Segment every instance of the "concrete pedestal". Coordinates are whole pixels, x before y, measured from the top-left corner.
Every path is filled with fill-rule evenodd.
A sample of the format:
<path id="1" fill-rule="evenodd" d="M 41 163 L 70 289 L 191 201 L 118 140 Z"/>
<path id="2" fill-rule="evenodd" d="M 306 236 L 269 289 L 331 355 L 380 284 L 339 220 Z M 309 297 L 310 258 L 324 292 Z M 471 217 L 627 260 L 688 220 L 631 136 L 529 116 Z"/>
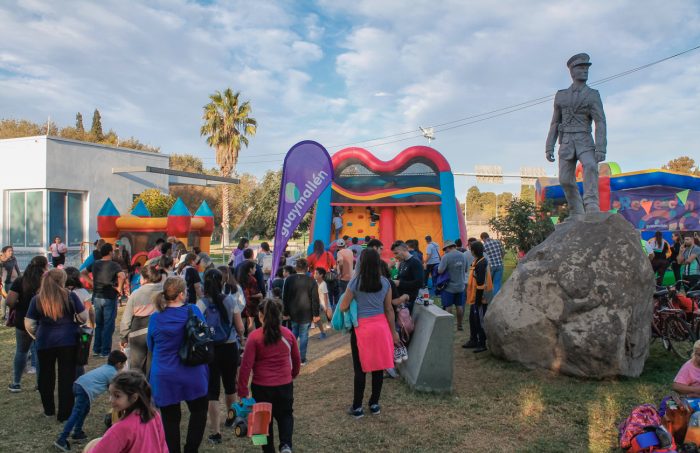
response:
<path id="1" fill-rule="evenodd" d="M 453 354 L 454 316 L 438 307 L 432 305 L 426 306 L 415 304 L 413 311 L 413 317 L 415 328 L 411 341 L 408 347 L 408 360 L 401 363 L 398 368 L 406 383 L 415 390 L 429 392 L 451 392 L 453 376 Z"/>

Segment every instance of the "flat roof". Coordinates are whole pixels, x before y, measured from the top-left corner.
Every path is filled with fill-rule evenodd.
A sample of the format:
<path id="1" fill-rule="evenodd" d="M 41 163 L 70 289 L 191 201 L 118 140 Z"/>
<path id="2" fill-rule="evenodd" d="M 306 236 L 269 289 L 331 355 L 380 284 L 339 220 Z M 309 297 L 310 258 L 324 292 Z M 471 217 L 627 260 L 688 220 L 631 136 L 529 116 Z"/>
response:
<path id="1" fill-rule="evenodd" d="M 128 153 L 142 154 L 142 155 L 162 157 L 169 159 L 170 155 L 160 152 L 153 152 L 138 150 L 130 148 L 115 146 L 92 142 L 68 139 L 56 136 L 44 135 L 39 136 L 32 136 L 4 139 L 0 139 L 0 143 L 15 141 L 22 141 L 42 139 L 46 140 L 46 141 L 70 143 L 80 145 L 106 149 L 112 151 L 116 151 Z"/>
<path id="2" fill-rule="evenodd" d="M 112 168 L 112 174 L 149 173 L 162 174 L 170 176 L 169 185 L 196 185 L 213 186 L 225 184 L 239 184 L 241 179 L 196 173 L 150 166 L 136 166 L 134 167 L 122 167 Z"/>

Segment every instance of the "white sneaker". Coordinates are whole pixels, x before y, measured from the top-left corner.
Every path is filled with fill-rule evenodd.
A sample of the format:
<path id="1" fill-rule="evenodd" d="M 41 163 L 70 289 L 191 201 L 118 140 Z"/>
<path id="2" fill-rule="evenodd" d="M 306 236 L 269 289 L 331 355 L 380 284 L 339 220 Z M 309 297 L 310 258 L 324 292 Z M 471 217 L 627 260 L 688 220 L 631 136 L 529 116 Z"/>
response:
<path id="1" fill-rule="evenodd" d="M 401 360 L 404 362 L 408 360 L 408 356 L 406 347 L 404 346 L 402 346 L 400 347 L 401 351 Z"/>
<path id="2" fill-rule="evenodd" d="M 31 366 L 27 368 L 26 371 L 27 374 L 36 374 L 36 368 L 32 366 Z"/>

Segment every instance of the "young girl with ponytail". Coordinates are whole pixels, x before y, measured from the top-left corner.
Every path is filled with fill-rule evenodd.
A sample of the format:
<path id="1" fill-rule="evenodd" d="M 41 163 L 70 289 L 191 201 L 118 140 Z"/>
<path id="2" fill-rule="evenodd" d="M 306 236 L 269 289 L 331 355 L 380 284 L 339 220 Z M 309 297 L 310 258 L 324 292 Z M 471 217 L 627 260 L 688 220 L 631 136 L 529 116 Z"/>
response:
<path id="1" fill-rule="evenodd" d="M 151 399 L 151 387 L 143 374 L 136 370 L 129 370 L 118 373 L 112 380 L 109 387 L 110 403 L 113 409 L 119 414 L 120 420 L 111 427 L 102 438 L 91 441 L 83 451 L 89 453 L 137 453 L 141 452 L 158 453 L 167 453 L 168 451 L 161 419 Z"/>
<path id="2" fill-rule="evenodd" d="M 243 398 L 248 396 L 248 384 L 251 370 L 253 374 L 251 388 L 253 398 L 258 402 L 268 402 L 272 404 L 272 416 L 277 422 L 280 440 L 279 449 L 280 453 L 292 453 L 293 415 L 293 380 L 298 374 L 301 366 L 300 355 L 295 336 L 289 329 L 281 326 L 282 308 L 278 302 L 268 299 L 262 302 L 258 316 L 263 326 L 251 332 L 248 338 L 245 347 L 238 380 L 238 396 Z M 263 452 L 275 452 L 273 424 L 271 419 L 267 444 L 263 448 Z"/>

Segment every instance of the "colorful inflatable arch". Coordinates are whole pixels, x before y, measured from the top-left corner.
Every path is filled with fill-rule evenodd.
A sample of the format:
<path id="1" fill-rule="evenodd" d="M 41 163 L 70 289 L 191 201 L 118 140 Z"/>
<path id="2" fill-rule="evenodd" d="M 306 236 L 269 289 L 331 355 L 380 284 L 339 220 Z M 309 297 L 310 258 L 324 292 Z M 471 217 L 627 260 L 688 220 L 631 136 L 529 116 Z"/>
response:
<path id="1" fill-rule="evenodd" d="M 390 245 L 396 240 L 418 239 L 425 251 L 424 237 L 428 235 L 441 244 L 446 240 L 466 239 L 466 229 L 460 207 L 455 197 L 454 178 L 447 160 L 435 149 L 424 146 L 416 146 L 405 149 L 390 161 L 382 161 L 365 149 L 355 147 L 343 149 L 333 155 L 334 178 L 332 184 L 322 194 L 318 201 L 312 225 L 312 241 L 320 240 L 327 245 L 336 237 L 332 224 L 334 212 L 342 211 L 343 226 L 339 235 L 362 238 L 368 236 L 380 239 L 385 246 L 384 255 L 391 256 Z"/>
<path id="2" fill-rule="evenodd" d="M 214 216 L 206 201 L 203 201 L 193 216 L 179 197 L 168 213 L 167 217 L 153 217 L 141 200 L 128 215 L 122 216 L 108 197 L 98 214 L 97 219 L 97 232 L 101 238 L 110 243 L 120 240 L 130 251 L 133 263 L 142 263 L 146 261 L 147 252 L 152 249 L 157 238 L 166 238 L 172 236 L 183 242 L 188 248 L 199 247 L 202 252 L 209 253 L 210 249 L 211 235 L 214 228 Z"/>
<path id="3" fill-rule="evenodd" d="M 602 211 L 618 212 L 642 232 L 665 231 L 700 231 L 700 177 L 672 171 L 655 169 L 633 172 L 621 173 L 616 163 L 601 163 L 599 185 L 600 207 Z M 538 178 L 536 189 L 538 203 L 551 199 L 555 205 L 565 203 L 564 193 L 555 178 Z M 582 191 L 582 183 L 579 181 L 579 190 Z M 642 234 L 644 238 L 650 234 Z"/>

